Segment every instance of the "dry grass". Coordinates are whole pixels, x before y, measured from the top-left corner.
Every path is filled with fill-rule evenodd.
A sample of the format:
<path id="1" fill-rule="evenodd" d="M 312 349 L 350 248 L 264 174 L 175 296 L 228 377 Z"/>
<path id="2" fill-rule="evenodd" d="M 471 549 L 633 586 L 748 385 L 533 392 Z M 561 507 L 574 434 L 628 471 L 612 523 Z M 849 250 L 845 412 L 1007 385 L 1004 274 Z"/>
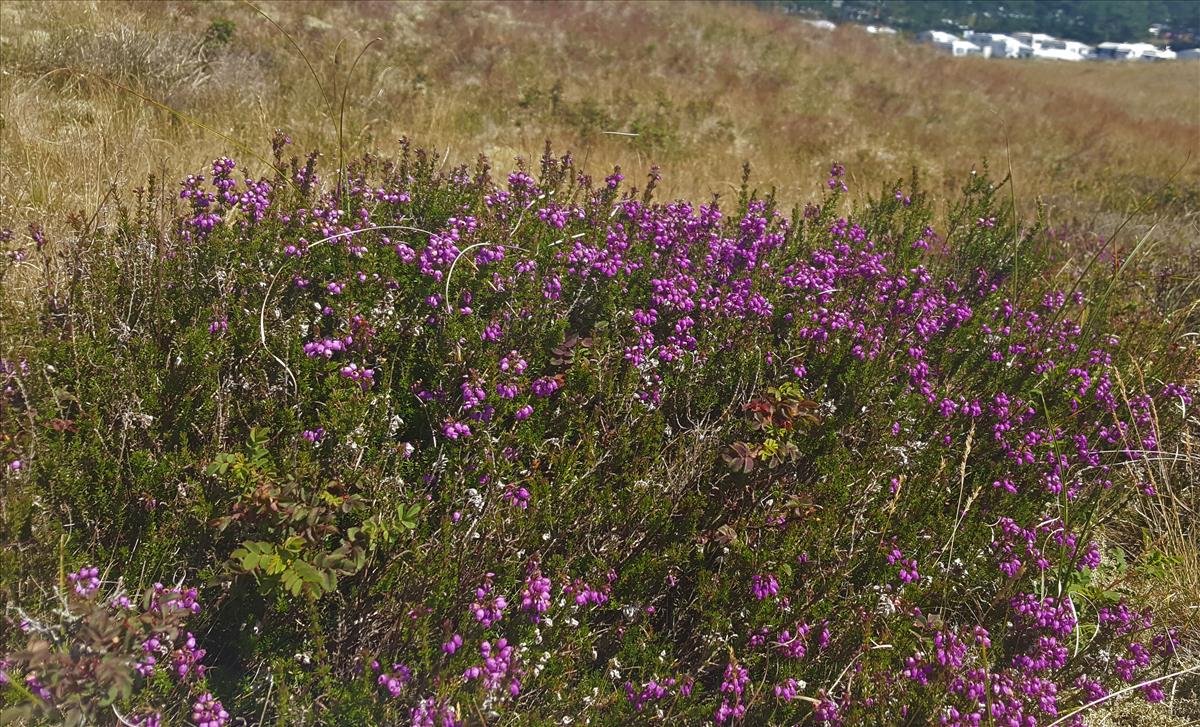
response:
<path id="1" fill-rule="evenodd" d="M 322 84 L 338 105 L 356 54 L 373 38 L 382 39 L 363 55 L 346 92 L 344 143 L 349 154 L 370 148 L 392 149 L 401 135 L 448 149 L 450 161 L 471 161 L 481 151 L 505 164 L 515 156 L 536 157 L 548 136 L 599 170 L 617 163 L 639 176 L 652 162 L 664 165 L 666 194 L 700 196 L 728 192 L 748 159 L 761 186 L 776 186 L 787 201 L 808 199 L 830 160 L 844 161 L 864 192 L 919 168 L 934 187 L 953 186 L 983 157 L 1003 172 L 1011 162 L 1021 200 L 1044 197 L 1065 215 L 1124 210 L 1135 195 L 1152 191 L 1191 155 L 1157 212 L 1182 217 L 1200 197 L 1200 64 L 1074 64 L 950 59 L 899 39 L 880 39 L 847 27 L 831 33 L 744 6 L 671 3 L 400 3 L 264 2 L 262 8 L 293 36 L 312 61 Z M 99 204 L 110 182 L 130 187 L 153 170 L 176 177 L 231 149 L 231 144 L 99 79 L 119 81 L 265 153 L 273 128 L 287 129 L 301 147 L 318 146 L 336 157 L 337 127 L 303 61 L 283 34 L 245 3 L 5 2 L 0 8 L 0 143 L 0 222 L 11 224 Z M 219 17 L 237 24 L 231 44 L 205 46 L 205 30 Z M 635 131 L 636 137 L 609 135 L 604 131 Z"/>

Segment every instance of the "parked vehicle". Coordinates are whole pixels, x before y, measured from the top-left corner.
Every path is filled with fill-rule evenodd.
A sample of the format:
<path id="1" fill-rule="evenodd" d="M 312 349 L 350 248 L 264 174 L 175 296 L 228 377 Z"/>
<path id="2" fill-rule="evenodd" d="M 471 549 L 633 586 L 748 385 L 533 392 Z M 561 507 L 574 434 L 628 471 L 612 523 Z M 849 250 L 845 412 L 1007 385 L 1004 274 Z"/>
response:
<path id="1" fill-rule="evenodd" d="M 1139 60 L 1148 54 L 1158 53 L 1157 47 L 1148 43 L 1130 43 L 1106 42 L 1098 45 L 1095 50 L 1093 57 L 1098 60 Z"/>
<path id="2" fill-rule="evenodd" d="M 994 58 L 1023 58 L 1028 57 L 1032 54 L 1033 50 L 1030 46 L 1010 35 L 998 33 L 971 33 L 966 36 L 969 41 L 980 46 L 983 57 Z"/>

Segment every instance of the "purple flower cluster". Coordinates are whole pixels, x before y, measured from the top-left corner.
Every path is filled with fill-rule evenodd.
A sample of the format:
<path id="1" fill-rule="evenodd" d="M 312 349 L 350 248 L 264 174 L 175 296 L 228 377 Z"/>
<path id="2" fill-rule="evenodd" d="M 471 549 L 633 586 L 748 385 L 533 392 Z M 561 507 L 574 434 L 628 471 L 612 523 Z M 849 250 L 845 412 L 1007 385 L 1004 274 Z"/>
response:
<path id="1" fill-rule="evenodd" d="M 223 727 L 230 721 L 230 715 L 223 707 L 220 701 L 211 694 L 206 692 L 198 696 L 192 707 L 191 719 L 197 727 Z"/>
<path id="2" fill-rule="evenodd" d="M 97 591 L 101 584 L 98 567 L 93 566 L 89 567 L 83 567 L 78 571 L 67 575 L 68 580 L 73 586 L 75 592 L 80 596 L 87 597 L 91 595 Z"/>
<path id="3" fill-rule="evenodd" d="M 746 706 L 743 700 L 744 691 L 750 680 L 748 670 L 744 667 L 731 660 L 726 667 L 723 680 L 720 686 L 720 691 L 724 696 L 714 715 L 714 723 L 719 725 L 742 719 L 746 713 Z"/>
<path id="4" fill-rule="evenodd" d="M 508 604 L 506 598 L 500 594 L 492 594 L 494 573 L 487 573 L 482 584 L 475 590 L 475 600 L 471 605 L 470 610 L 475 619 L 485 628 L 489 628 L 503 619 L 504 611 Z"/>
<path id="5" fill-rule="evenodd" d="M 386 689 L 390 696 L 394 698 L 400 697 L 406 685 L 411 682 L 413 677 L 411 669 L 403 664 L 395 663 L 390 670 L 382 671 L 376 679 L 378 685 Z M 377 671 L 381 669 L 377 661 L 373 665 Z"/>
<path id="6" fill-rule="evenodd" d="M 521 600 L 520 606 L 521 610 L 527 612 L 534 623 L 540 622 L 542 617 L 550 608 L 552 583 L 550 579 L 542 575 L 541 570 L 534 565 L 527 577 L 520 594 Z"/>
<path id="7" fill-rule="evenodd" d="M 631 681 L 626 681 L 623 686 L 627 702 L 632 706 L 635 711 L 642 712 L 649 705 L 667 698 L 673 694 L 684 697 L 690 696 L 691 690 L 691 683 L 686 681 L 681 683 L 674 677 L 669 677 L 663 680 L 651 679 L 643 684 L 638 689 Z"/>
<path id="8" fill-rule="evenodd" d="M 609 602 L 608 586 L 598 589 L 594 588 L 581 579 L 576 578 L 571 583 L 563 585 L 563 593 L 572 599 L 576 606 L 585 606 L 590 604 L 599 606 Z"/>
<path id="9" fill-rule="evenodd" d="M 757 600 L 761 600 L 778 595 L 779 591 L 779 584 L 776 578 L 769 574 L 765 576 L 759 575 L 752 576 L 752 593 Z"/>
<path id="10" fill-rule="evenodd" d="M 190 675 L 198 679 L 203 678 L 205 671 L 205 666 L 199 663 L 206 653 L 205 649 L 197 648 L 196 640 L 192 633 L 187 632 L 183 644 L 178 647 L 174 655 L 174 670 L 177 677 L 182 680 Z"/>
<path id="11" fill-rule="evenodd" d="M 462 438 L 466 438 L 472 436 L 472 431 L 466 423 L 449 420 L 443 425 L 442 432 L 449 440 L 458 440 Z"/>
<path id="12" fill-rule="evenodd" d="M 886 557 L 889 565 L 899 565 L 899 579 L 906 584 L 916 583 L 920 581 L 920 575 L 918 569 L 918 561 L 914 558 L 906 558 L 901 550 L 893 545 Z"/>
<path id="13" fill-rule="evenodd" d="M 514 665 L 514 647 L 504 638 L 500 638 L 494 645 L 488 641 L 483 641 L 480 646 L 480 654 L 483 660 L 481 664 L 470 666 L 463 674 L 464 679 L 471 680 L 482 678 L 483 689 L 490 692 L 495 691 L 506 685 L 508 693 L 515 698 L 521 692 L 520 670 Z"/>
<path id="14" fill-rule="evenodd" d="M 428 697 L 419 701 L 416 706 L 412 708 L 410 715 L 411 727 L 460 727 L 462 723 L 456 708 L 432 697 Z"/>

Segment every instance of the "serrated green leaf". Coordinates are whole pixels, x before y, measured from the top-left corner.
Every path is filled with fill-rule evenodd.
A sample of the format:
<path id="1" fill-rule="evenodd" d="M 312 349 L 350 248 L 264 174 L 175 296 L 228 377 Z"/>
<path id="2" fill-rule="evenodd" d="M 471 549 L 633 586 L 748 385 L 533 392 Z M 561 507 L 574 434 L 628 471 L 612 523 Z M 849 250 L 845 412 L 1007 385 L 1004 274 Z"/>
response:
<path id="1" fill-rule="evenodd" d="M 306 582 L 320 585 L 324 583 L 323 573 L 319 571 L 306 561 L 302 560 L 297 560 L 292 563 L 291 569 L 288 571 L 294 573 Z"/>

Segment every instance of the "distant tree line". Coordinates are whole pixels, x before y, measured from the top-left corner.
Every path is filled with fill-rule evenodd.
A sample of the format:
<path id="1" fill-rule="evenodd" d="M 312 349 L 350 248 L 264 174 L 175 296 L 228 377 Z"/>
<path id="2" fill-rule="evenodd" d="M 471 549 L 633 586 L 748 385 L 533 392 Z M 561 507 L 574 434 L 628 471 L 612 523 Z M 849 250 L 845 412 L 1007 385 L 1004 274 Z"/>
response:
<path id="1" fill-rule="evenodd" d="M 1200 4 L 1191 0 L 903 0 L 761 0 L 758 4 L 767 5 L 793 12 L 803 12 L 841 21 L 888 24 L 898 28 L 915 31 L 933 29 L 954 31 L 969 28 L 983 32 L 1040 32 L 1095 44 L 1107 41 L 1160 41 L 1179 48 L 1200 45 Z"/>

